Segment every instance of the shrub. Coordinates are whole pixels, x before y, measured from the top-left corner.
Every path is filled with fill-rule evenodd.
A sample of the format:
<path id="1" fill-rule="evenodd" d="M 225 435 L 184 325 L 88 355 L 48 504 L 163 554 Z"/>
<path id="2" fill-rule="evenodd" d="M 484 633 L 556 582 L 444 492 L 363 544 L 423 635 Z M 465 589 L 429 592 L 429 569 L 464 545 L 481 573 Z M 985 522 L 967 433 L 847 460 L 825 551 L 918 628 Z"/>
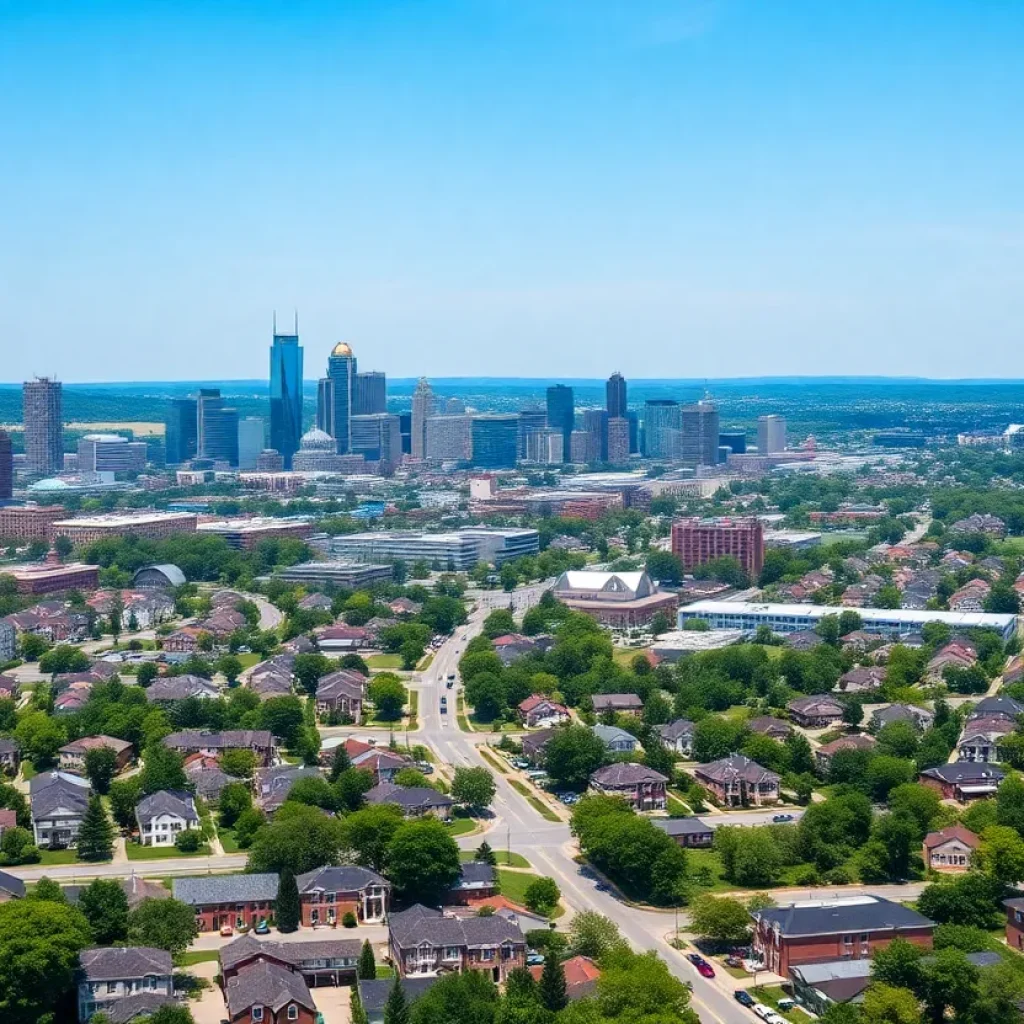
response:
<path id="1" fill-rule="evenodd" d="M 199 831 L 192 829 L 187 829 L 178 833 L 175 839 L 175 846 L 179 851 L 187 853 L 193 853 L 199 850 L 201 843 L 201 837 Z"/>
<path id="2" fill-rule="evenodd" d="M 348 928 L 353 928 L 357 927 L 357 919 L 355 914 L 351 911 L 347 911 L 343 916 L 342 921 L 343 927 Z"/>

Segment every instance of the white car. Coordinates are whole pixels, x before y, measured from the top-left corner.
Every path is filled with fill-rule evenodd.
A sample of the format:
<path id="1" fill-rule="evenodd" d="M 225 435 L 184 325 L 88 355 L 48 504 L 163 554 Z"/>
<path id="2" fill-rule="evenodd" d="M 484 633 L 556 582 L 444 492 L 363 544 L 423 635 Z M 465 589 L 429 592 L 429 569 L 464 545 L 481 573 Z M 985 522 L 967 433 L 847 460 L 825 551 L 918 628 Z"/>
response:
<path id="1" fill-rule="evenodd" d="M 774 1012 L 771 1007 L 756 1002 L 751 1008 L 755 1015 L 762 1019 L 767 1021 L 768 1019 Z"/>

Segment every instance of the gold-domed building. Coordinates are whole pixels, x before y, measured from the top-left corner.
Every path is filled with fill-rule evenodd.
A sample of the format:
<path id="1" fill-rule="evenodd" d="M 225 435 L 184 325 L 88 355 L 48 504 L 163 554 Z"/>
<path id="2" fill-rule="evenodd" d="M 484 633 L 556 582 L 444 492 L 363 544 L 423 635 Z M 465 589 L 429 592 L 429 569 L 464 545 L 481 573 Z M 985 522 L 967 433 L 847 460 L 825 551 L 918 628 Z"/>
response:
<path id="1" fill-rule="evenodd" d="M 353 358 L 353 352 L 349 343 L 341 341 L 334 346 L 331 353 L 331 358 Z"/>

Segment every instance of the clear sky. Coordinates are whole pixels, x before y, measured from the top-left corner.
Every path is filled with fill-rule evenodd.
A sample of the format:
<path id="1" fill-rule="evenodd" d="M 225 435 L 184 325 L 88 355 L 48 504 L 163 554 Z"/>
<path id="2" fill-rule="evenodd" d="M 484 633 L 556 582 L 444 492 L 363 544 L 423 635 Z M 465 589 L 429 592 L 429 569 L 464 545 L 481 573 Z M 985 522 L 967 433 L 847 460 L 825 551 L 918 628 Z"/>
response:
<path id="1" fill-rule="evenodd" d="M 1019 0 L 862 0 L 177 0 L 0 0 L 0 381 L 53 372 L 67 381 L 265 377 L 273 308 L 285 320 L 298 307 L 308 377 L 319 376 L 334 340 L 349 339 L 363 367 L 400 375 L 712 377 L 801 373 L 1024 377 L 1024 9 Z"/>

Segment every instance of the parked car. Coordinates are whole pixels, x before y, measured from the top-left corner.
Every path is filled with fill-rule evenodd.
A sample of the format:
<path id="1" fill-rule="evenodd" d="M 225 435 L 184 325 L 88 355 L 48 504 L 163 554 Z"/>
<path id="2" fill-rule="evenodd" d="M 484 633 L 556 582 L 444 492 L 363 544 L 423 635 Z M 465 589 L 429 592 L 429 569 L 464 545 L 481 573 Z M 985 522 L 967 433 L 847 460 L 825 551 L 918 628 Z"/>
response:
<path id="1" fill-rule="evenodd" d="M 450 679 L 446 682 L 446 686 L 449 690 L 453 687 L 454 683 L 454 679 Z"/>
<path id="2" fill-rule="evenodd" d="M 743 964 L 742 958 L 730 955 L 725 958 L 724 962 L 726 966 L 735 969 L 742 968 Z"/>
<path id="3" fill-rule="evenodd" d="M 701 963 L 697 964 L 697 969 L 703 978 L 715 978 L 715 973 L 714 968 L 706 960 L 702 960 Z"/>
<path id="4" fill-rule="evenodd" d="M 422 774 L 427 775 L 432 774 L 434 770 L 434 766 L 430 762 L 424 761 L 417 761 L 415 764 L 416 769 L 420 771 Z"/>
<path id="5" fill-rule="evenodd" d="M 754 1014 L 766 1021 L 770 1015 L 774 1012 L 771 1008 L 763 1004 L 755 1003 L 751 1008 Z"/>
<path id="6" fill-rule="evenodd" d="M 745 1007 L 753 1007 L 755 1003 L 754 999 L 744 989 L 737 989 L 734 993 L 734 997 L 738 1003 Z"/>
<path id="7" fill-rule="evenodd" d="M 230 937 L 233 933 L 232 927 L 230 923 L 225 923 L 220 927 L 219 934 L 223 937 Z"/>
<path id="8" fill-rule="evenodd" d="M 254 929 L 255 934 L 262 935 L 269 934 L 270 928 L 266 919 L 261 919 L 256 925 Z"/>
<path id="9" fill-rule="evenodd" d="M 510 762 L 514 767 L 521 770 L 525 770 L 530 768 L 531 762 L 523 758 L 515 758 Z"/>
<path id="10" fill-rule="evenodd" d="M 545 962 L 545 958 L 543 954 L 532 952 L 527 955 L 526 960 L 527 966 L 541 965 Z"/>
<path id="11" fill-rule="evenodd" d="M 786 813 L 782 813 L 780 814 L 774 815 L 772 819 L 773 823 L 787 823 L 794 820 L 794 815 Z"/>

